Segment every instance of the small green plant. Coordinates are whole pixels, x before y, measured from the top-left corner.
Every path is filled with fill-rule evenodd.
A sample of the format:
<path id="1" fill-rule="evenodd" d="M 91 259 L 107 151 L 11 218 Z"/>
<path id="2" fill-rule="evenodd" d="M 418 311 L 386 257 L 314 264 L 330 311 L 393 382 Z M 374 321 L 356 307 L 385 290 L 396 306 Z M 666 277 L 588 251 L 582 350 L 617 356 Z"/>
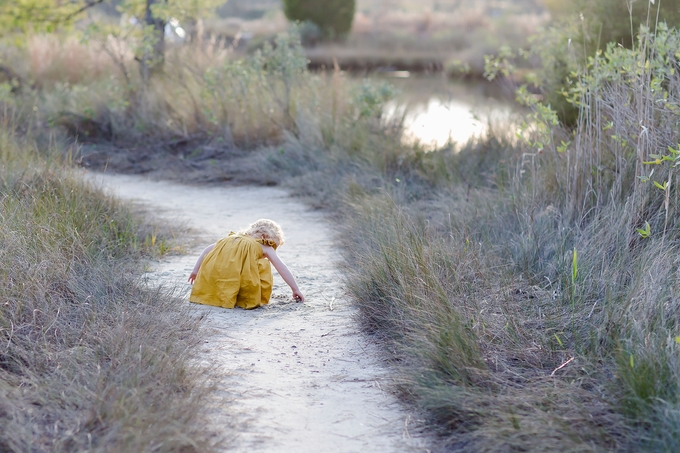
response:
<path id="1" fill-rule="evenodd" d="M 307 60 L 297 31 L 294 26 L 289 32 L 277 36 L 273 45 L 268 42 L 251 56 L 239 60 L 225 59 L 217 64 L 210 65 L 197 75 L 201 111 L 197 113 L 208 121 L 210 128 L 216 136 L 226 135 L 230 140 L 243 143 L 247 146 L 267 140 L 285 130 L 295 135 L 299 133 L 301 121 L 310 119 L 313 115 L 307 111 L 315 101 L 312 76 L 307 70 Z"/>
<path id="2" fill-rule="evenodd" d="M 645 228 L 643 229 L 635 229 L 642 238 L 647 238 L 651 236 L 651 227 L 649 223 L 650 222 L 645 221 Z"/>
<path id="3" fill-rule="evenodd" d="M 572 267 L 571 280 L 573 291 L 575 290 L 577 275 L 578 277 L 578 259 L 576 247 L 574 247 L 573 252 L 572 263 Z"/>
<path id="4" fill-rule="evenodd" d="M 174 246 L 164 237 L 159 237 L 158 231 L 154 231 L 148 234 L 147 234 L 144 240 L 144 246 L 147 252 L 153 255 L 163 256 L 172 250 L 181 250 L 180 246 Z"/>
<path id="5" fill-rule="evenodd" d="M 386 103 L 393 99 L 396 93 L 393 86 L 386 82 L 376 83 L 365 78 L 356 89 L 352 97 L 352 101 L 357 111 L 358 119 L 380 118 Z"/>

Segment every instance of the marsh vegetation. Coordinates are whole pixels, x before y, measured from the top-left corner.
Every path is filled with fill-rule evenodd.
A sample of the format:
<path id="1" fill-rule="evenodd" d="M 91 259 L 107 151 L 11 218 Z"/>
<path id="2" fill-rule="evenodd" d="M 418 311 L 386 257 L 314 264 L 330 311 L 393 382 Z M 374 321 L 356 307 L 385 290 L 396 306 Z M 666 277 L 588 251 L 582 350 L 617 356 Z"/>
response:
<path id="1" fill-rule="evenodd" d="M 459 148 L 447 144 L 434 149 L 403 139 L 404 125 L 382 115 L 395 90 L 390 84 L 354 80 L 338 68 L 310 73 L 299 33 L 284 34 L 245 57 L 216 40 L 171 47 L 166 54 L 164 75 L 143 83 L 134 70 L 134 49 L 108 36 L 84 41 L 36 34 L 21 48 L 5 45 L 2 59 L 11 63 L 17 75 L 2 85 L 0 106 L 18 127 L 4 126 L 7 137 L 23 136 L 30 124 L 59 144 L 79 143 L 72 148 L 74 161 L 97 168 L 107 165 L 129 171 L 166 169 L 165 176 L 183 179 L 281 184 L 312 205 L 326 209 L 337 222 L 345 252 L 346 288 L 360 309 L 362 326 L 383 343 L 403 399 L 423 411 L 449 451 L 675 451 L 680 443 L 678 296 L 678 178 L 680 85 L 678 55 L 680 32 L 659 20 L 652 7 L 631 42 L 594 45 L 584 19 L 547 28 L 524 56 L 543 63 L 534 71 L 509 50 L 488 62 L 488 74 L 531 81 L 517 93 L 529 111 L 511 127 L 491 123 L 486 134 Z M 89 242 L 56 227 L 69 224 L 67 218 L 44 230 L 67 235 L 42 246 L 56 254 L 65 240 L 68 255 L 80 263 L 90 256 L 89 247 L 73 253 L 72 247 L 95 243 L 99 254 L 118 256 L 138 234 L 95 230 Z M 43 195 L 47 183 L 67 184 L 70 178 L 32 177 L 30 184 L 6 175 L 4 202 L 33 205 L 41 197 L 22 198 L 30 186 Z M 50 303 L 52 281 L 66 282 L 54 297 L 76 297 L 81 274 L 74 263 L 72 273 L 41 281 L 40 303 Z M 38 306 L 18 312 L 29 326 L 41 318 Z M 19 348 L 0 363 L 30 365 Z M 15 279 L 6 278 L 2 292 L 18 291 Z M 12 345 L 14 319 L 1 332 Z M 53 318 L 45 318 L 43 331 L 51 333 Z M 14 368 L 2 365 L 8 383 Z M 33 299 L 16 296 L 18 307 Z M 37 170 L 19 172 L 24 181 Z M 11 312 L 3 308 L 3 323 Z"/>

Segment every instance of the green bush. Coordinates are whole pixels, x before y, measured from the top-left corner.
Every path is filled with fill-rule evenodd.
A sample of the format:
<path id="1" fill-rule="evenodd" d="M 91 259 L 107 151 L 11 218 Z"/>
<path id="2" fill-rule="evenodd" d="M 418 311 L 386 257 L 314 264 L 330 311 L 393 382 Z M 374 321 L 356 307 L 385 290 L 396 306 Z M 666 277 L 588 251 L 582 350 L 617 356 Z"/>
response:
<path id="1" fill-rule="evenodd" d="M 351 28 L 356 6 L 356 0 L 284 0 L 284 11 L 286 16 L 289 20 L 303 22 L 308 21 L 317 25 L 321 30 L 326 39 L 333 39 L 340 38 L 348 34 Z"/>
<path id="2" fill-rule="evenodd" d="M 657 22 L 666 22 L 671 28 L 680 25 L 680 13 L 679 2 L 675 0 L 656 2 L 650 2 L 622 0 L 601 0 L 597 1 L 579 0 L 568 2 L 552 0 L 543 0 L 546 5 L 556 18 L 564 18 L 568 20 L 579 18 L 584 24 L 583 31 L 596 45 L 599 41 L 599 48 L 604 49 L 609 42 L 615 42 L 630 48 L 634 42 L 634 37 L 641 26 L 647 26 L 654 29 Z"/>
<path id="3" fill-rule="evenodd" d="M 608 0 L 594 1 L 578 0 L 570 2 L 564 2 L 553 0 L 544 0 L 544 4 L 551 12 L 554 18 L 554 24 L 533 37 L 528 55 L 541 61 L 541 68 L 537 71 L 534 83 L 539 87 L 546 104 L 550 105 L 564 125 L 571 127 L 575 126 L 578 119 L 578 107 L 570 103 L 563 94 L 571 88 L 570 75 L 580 70 L 597 51 L 604 51 L 609 43 L 616 43 L 631 49 L 639 37 L 641 28 L 655 31 L 658 25 L 665 23 L 669 27 L 677 27 L 680 23 L 680 9 L 678 0 L 659 2 L 649 2 L 621 0 Z"/>

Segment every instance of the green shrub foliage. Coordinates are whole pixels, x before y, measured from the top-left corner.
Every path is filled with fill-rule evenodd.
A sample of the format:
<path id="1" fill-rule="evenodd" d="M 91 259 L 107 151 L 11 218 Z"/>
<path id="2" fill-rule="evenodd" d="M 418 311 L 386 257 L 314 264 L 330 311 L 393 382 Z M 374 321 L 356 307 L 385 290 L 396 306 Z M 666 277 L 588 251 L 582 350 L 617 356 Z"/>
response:
<path id="1" fill-rule="evenodd" d="M 571 89 L 573 83 L 571 75 L 580 71 L 598 51 L 604 52 L 611 42 L 629 49 L 634 47 L 647 31 L 656 31 L 658 27 L 671 28 L 680 26 L 680 0 L 656 1 L 601 0 L 597 1 L 579 0 L 568 2 L 553 0 L 544 0 L 544 4 L 552 12 L 555 22 L 532 38 L 530 49 L 526 54 L 532 59 L 536 59 L 542 62 L 540 70 L 536 71 L 535 78 L 531 82 L 538 86 L 545 101 L 557 113 L 562 124 L 575 128 L 578 119 L 579 111 L 578 107 L 568 100 L 565 93 Z"/>
<path id="2" fill-rule="evenodd" d="M 351 28 L 356 6 L 356 0 L 284 0 L 284 11 L 287 18 L 292 21 L 311 22 L 317 25 L 321 30 L 325 39 L 333 39 L 340 38 L 348 34 Z"/>
<path id="3" fill-rule="evenodd" d="M 594 1 L 588 0 L 578 0 L 567 2 L 552 0 L 545 0 L 545 4 L 555 17 L 571 19 L 575 18 L 583 22 L 582 31 L 587 35 L 583 38 L 604 49 L 609 42 L 615 42 L 629 48 L 634 44 L 636 34 L 641 26 L 647 26 L 654 29 L 657 22 L 665 22 L 671 27 L 676 27 L 680 25 L 680 4 L 679 0 L 651 1 L 603 0 Z"/>

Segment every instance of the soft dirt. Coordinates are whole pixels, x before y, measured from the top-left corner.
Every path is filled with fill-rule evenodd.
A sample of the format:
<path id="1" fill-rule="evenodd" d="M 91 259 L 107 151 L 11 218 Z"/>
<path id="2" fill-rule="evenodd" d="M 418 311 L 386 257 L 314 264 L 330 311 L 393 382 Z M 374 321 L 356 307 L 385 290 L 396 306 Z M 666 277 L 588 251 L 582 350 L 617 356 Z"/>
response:
<path id="1" fill-rule="evenodd" d="M 307 299 L 305 303 L 294 303 L 287 285 L 275 274 L 274 295 L 269 305 L 255 310 L 224 309 L 191 304 L 196 311 L 207 315 L 208 340 L 196 357 L 219 368 L 218 396 L 230 398 L 231 404 L 207 409 L 211 426 L 231 438 L 230 430 L 237 429 L 236 452 L 325 452 L 427 452 L 427 441 L 414 433 L 414 415 L 405 410 L 390 391 L 388 371 L 379 358 L 379 347 L 359 331 L 354 318 L 356 311 L 343 294 L 337 266 L 340 256 L 333 243 L 333 232 L 321 213 L 309 209 L 279 189 L 270 187 L 201 187 L 154 181 L 140 176 L 96 175 L 97 179 L 120 198 L 137 202 L 160 219 L 183 223 L 195 232 L 192 236 L 177 239 L 189 245 L 185 255 L 168 256 L 153 264 L 148 278 L 152 284 L 177 285 L 185 298 L 190 288 L 186 280 L 202 247 L 260 218 L 270 218 L 282 224 L 288 242 L 279 250 L 279 255 L 292 271 Z"/>

